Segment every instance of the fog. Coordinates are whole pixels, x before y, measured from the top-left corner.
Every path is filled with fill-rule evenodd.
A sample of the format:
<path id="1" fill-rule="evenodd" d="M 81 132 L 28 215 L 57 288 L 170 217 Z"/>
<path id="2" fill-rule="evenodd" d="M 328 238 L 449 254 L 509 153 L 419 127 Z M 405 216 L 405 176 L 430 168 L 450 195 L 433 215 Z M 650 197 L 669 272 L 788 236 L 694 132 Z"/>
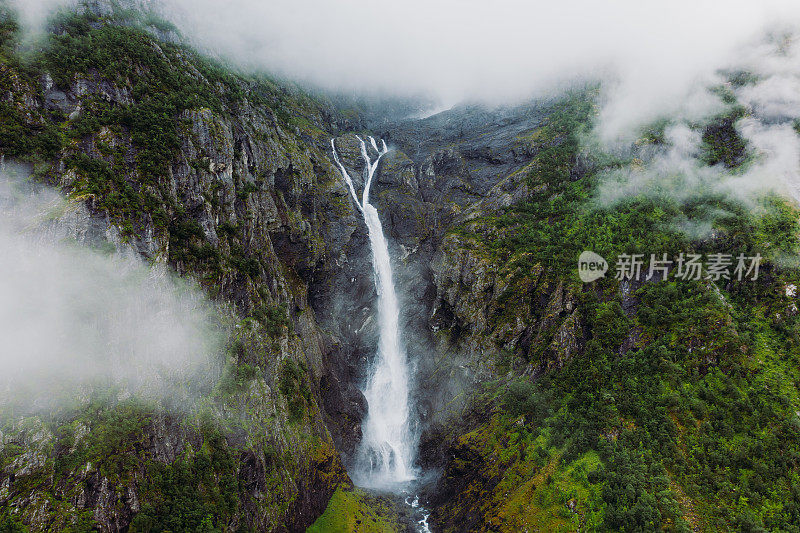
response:
<path id="1" fill-rule="evenodd" d="M 18 404 L 28 408 L 51 408 L 55 402 L 80 401 L 97 387 L 125 396 L 133 395 L 150 400 L 168 400 L 174 405 L 195 399 L 216 377 L 223 334 L 213 309 L 198 288 L 169 274 L 163 267 L 145 265 L 133 252 L 99 251 L 78 244 L 72 236 L 77 226 L 73 222 L 80 217 L 80 206 L 68 203 L 62 196 L 47 188 L 32 189 L 23 179 L 4 172 L 0 174 L 0 310 L 0 405 Z"/>
<path id="2" fill-rule="evenodd" d="M 739 47 L 777 24 L 788 26 L 800 23 L 800 3 L 793 0 L 678 0 L 670 2 L 631 0 L 574 0 L 565 2 L 517 0 L 408 0 L 404 2 L 288 0 L 129 0 L 156 10 L 176 24 L 186 38 L 200 48 L 235 64 L 265 70 L 329 90 L 389 94 L 403 97 L 425 95 L 445 106 L 466 100 L 505 104 L 554 90 L 569 79 L 603 77 L 608 97 L 603 114 L 606 137 L 613 138 L 633 125 L 665 111 L 688 114 L 686 94 L 739 51 Z M 28 27 L 41 26 L 41 19 L 53 6 L 69 0 L 11 0 L 23 13 Z M 702 111 L 703 102 L 692 102 Z"/>
<path id="3" fill-rule="evenodd" d="M 689 117 L 691 113 L 670 116 L 670 125 L 665 129 L 665 145 L 655 149 L 647 145 L 633 153 L 643 164 L 609 173 L 601 178 L 603 182 L 596 201 L 607 205 L 633 195 L 667 195 L 680 201 L 702 194 L 717 193 L 742 201 L 756 209 L 759 197 L 771 192 L 791 198 L 800 204 L 800 138 L 794 128 L 800 116 L 800 41 L 780 35 L 741 49 L 740 59 L 724 66 L 731 72 L 749 72 L 752 79 L 742 86 L 726 85 L 738 104 L 746 106 L 746 114 L 735 123 L 736 130 L 746 143 L 747 159 L 741 168 L 732 171 L 720 165 L 709 167 L 702 162 L 702 130 Z M 722 112 L 729 108 L 719 96 L 715 96 L 704 86 L 699 86 L 687 96 L 687 101 L 702 102 L 707 114 Z M 717 75 L 717 84 L 725 80 Z"/>
<path id="4" fill-rule="evenodd" d="M 18 0 L 12 0 L 11 3 L 17 10 L 23 23 L 30 29 L 39 29 L 48 15 L 56 8 L 69 3 L 64 0 L 36 0 L 32 1 Z"/>
<path id="5" fill-rule="evenodd" d="M 506 104 L 554 90 L 571 79 L 600 77 L 606 80 L 607 99 L 603 119 L 606 137 L 617 137 L 635 124 L 662 112 L 687 112 L 685 94 L 727 60 L 739 47 L 774 25 L 800 21 L 800 4 L 782 0 L 751 1 L 681 0 L 671 2 L 574 0 L 567 2 L 512 0 L 489 2 L 473 0 L 406 1 L 402 2 L 279 0 L 264 2 L 249 0 L 170 0 L 166 12 L 196 44 L 235 61 L 267 68 L 287 76 L 330 89 L 389 93 L 403 96 L 428 95 L 445 105 L 467 100 Z"/>

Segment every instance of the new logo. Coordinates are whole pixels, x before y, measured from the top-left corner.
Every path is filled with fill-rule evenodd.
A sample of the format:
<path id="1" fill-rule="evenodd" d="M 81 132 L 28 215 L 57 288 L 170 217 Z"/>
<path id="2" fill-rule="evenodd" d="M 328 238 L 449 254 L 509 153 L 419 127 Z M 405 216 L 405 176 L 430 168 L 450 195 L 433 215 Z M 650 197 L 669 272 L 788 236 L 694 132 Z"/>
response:
<path id="1" fill-rule="evenodd" d="M 608 262 L 600 255 L 590 251 L 583 251 L 578 258 L 578 271 L 580 279 L 584 282 L 587 283 L 594 281 L 604 276 L 608 269 Z"/>

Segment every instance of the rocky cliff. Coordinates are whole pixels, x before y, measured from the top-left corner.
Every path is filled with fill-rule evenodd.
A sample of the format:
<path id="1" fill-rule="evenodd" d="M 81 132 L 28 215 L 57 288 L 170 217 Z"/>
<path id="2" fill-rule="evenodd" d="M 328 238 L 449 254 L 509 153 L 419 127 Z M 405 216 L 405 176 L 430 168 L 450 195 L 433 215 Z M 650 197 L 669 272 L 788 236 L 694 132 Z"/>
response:
<path id="1" fill-rule="evenodd" d="M 158 40 L 138 21 L 121 19 L 94 7 L 84 14 L 58 19 L 45 49 L 25 65 L 13 51 L 16 29 L 11 18 L 5 18 L 0 80 L 2 107 L 0 149 L 8 160 L 27 161 L 37 181 L 57 186 L 71 197 L 73 208 L 61 222 L 78 242 L 96 247 L 109 243 L 119 251 L 132 250 L 148 261 L 164 264 L 199 281 L 220 303 L 230 302 L 234 326 L 224 374 L 203 408 L 185 414 L 162 405 L 135 405 L 114 401 L 83 405 L 76 413 L 3 417 L 1 433 L 0 504 L 18 520 L 34 529 L 57 530 L 94 524 L 104 532 L 147 528 L 171 518 L 171 529 L 195 529 L 204 524 L 218 529 L 301 530 L 319 517 L 338 484 L 348 481 L 326 423 L 334 413 L 333 435 L 341 424 L 352 427 L 339 412 L 360 412 L 359 397 L 352 399 L 338 382 L 349 367 L 337 360 L 339 339 L 322 328 L 308 299 L 312 286 L 333 278 L 358 238 L 355 212 L 326 152 L 331 131 L 353 127 L 324 104 L 267 80 L 236 77 L 181 46 Z M 175 503 L 176 490 L 190 491 Z"/>
<path id="2" fill-rule="evenodd" d="M 642 193 L 609 205 L 593 198 L 601 181 L 620 167 L 647 174 L 647 154 L 664 149 L 657 125 L 645 130 L 629 158 L 598 152 L 588 141 L 595 111 L 592 87 L 526 108 L 487 111 L 459 109 L 386 131 L 415 164 L 414 181 L 405 162 L 382 194 L 387 212 L 436 213 L 418 234 L 428 238 L 403 242 L 402 228 L 395 237 L 425 265 L 410 277 L 426 280 L 427 292 L 416 296 L 426 310 L 408 318 L 408 329 L 428 343 L 420 347 L 419 402 L 424 429 L 420 460 L 441 475 L 428 491 L 433 521 L 442 531 L 693 530 L 780 528 L 797 521 L 795 484 L 782 471 L 783 465 L 796 464 L 796 387 L 785 387 L 775 396 L 752 384 L 769 382 L 769 375 L 793 375 L 797 320 L 790 294 L 799 274 L 780 257 L 797 246 L 798 211 L 783 199 L 761 199 L 764 210 L 750 210 L 736 199 L 704 194 Z M 756 249 L 766 258 L 758 280 L 713 279 L 683 280 L 673 270 L 668 281 L 657 275 L 632 281 L 608 278 L 587 285 L 576 279 L 575 260 L 583 250 L 593 250 L 608 258 L 635 251 L 722 253 Z M 744 146 L 736 132 L 719 135 L 721 124 L 753 111 L 733 105 L 732 110 L 694 127 L 704 134 L 698 169 L 727 147 Z M 681 219 L 708 221 L 713 230 L 699 238 L 678 229 Z M 782 503 L 759 480 L 769 472 L 777 481 Z M 754 483 L 735 477 L 735 467 L 754 472 Z M 421 193 L 412 201 L 408 183 L 417 184 Z M 734 165 L 746 165 L 747 155 L 739 151 Z M 748 504 L 739 498 L 740 491 L 748 493 Z"/>

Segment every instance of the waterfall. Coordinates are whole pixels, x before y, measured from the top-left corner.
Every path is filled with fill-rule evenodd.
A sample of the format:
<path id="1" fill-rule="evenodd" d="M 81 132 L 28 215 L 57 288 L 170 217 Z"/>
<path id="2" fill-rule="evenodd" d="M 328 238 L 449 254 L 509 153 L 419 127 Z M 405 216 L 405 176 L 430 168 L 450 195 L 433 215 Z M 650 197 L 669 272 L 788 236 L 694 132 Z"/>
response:
<path id="1" fill-rule="evenodd" d="M 394 285 L 388 247 L 377 211 L 369 202 L 369 194 L 373 178 L 380 160 L 389 150 L 383 140 L 380 148 L 373 137 L 369 137 L 371 146 L 378 155 L 372 162 L 365 141 L 357 136 L 360 143 L 361 155 L 365 162 L 364 177 L 364 188 L 360 202 L 350 175 L 339 159 L 334 140 L 331 140 L 333 156 L 356 204 L 362 213 L 368 230 L 377 295 L 379 338 L 376 356 L 363 392 L 368 403 L 368 413 L 362 424 L 362 441 L 356 455 L 354 478 L 359 485 L 378 488 L 390 488 L 414 479 L 413 457 L 416 447 L 416 441 L 409 421 L 409 382 L 407 357 L 400 338 L 399 305 Z"/>

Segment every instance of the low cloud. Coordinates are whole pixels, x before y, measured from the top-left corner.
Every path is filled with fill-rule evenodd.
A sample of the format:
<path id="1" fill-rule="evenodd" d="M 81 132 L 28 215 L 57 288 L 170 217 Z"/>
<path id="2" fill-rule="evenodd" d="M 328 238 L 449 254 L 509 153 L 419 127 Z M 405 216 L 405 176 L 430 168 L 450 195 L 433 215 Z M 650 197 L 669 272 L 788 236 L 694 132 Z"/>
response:
<path id="1" fill-rule="evenodd" d="M 369 94 L 380 93 L 409 97 L 425 95 L 447 105 L 466 100 L 506 104 L 559 89 L 566 81 L 599 77 L 606 80 L 607 100 L 603 114 L 604 134 L 611 139 L 635 125 L 664 112 L 702 112 L 705 102 L 693 102 L 697 110 L 686 109 L 686 96 L 695 86 L 707 83 L 710 74 L 741 51 L 737 49 L 777 24 L 800 25 L 800 4 L 793 0 L 730 0 L 680 0 L 665 2 L 572 0 L 567 2 L 516 0 L 408 0 L 404 2 L 285 0 L 135 0 L 135 4 L 153 9 L 175 23 L 191 43 L 236 65 L 265 70 L 330 90 Z M 29 24 L 35 26 L 45 13 L 68 0 L 10 0 L 20 8 Z"/>
<path id="2" fill-rule="evenodd" d="M 705 194 L 712 193 L 739 200 L 752 208 L 758 208 L 758 199 L 769 193 L 779 194 L 800 204 L 800 137 L 796 129 L 800 119 L 800 42 L 793 38 L 772 36 L 758 44 L 744 49 L 740 60 L 725 65 L 727 72 L 746 73 L 738 83 L 729 83 L 720 76 L 715 80 L 735 97 L 735 104 L 726 103 L 707 87 L 699 87 L 687 100 L 710 99 L 705 111 L 721 112 L 735 105 L 743 106 L 745 114 L 734 123 L 737 133 L 746 143 L 747 160 L 738 168 L 731 170 L 722 165 L 708 166 L 703 161 L 703 126 L 688 117 L 690 113 L 669 117 L 662 146 L 645 145 L 634 150 L 633 156 L 642 162 L 621 170 L 612 171 L 601 177 L 602 183 L 596 200 L 602 205 L 609 205 L 631 196 L 667 196 L 681 202 Z M 707 221 L 693 221 L 705 228 L 711 228 Z"/>
<path id="3" fill-rule="evenodd" d="M 42 30 L 49 16 L 55 11 L 60 8 L 74 4 L 73 0 L 10 0 L 11 4 L 17 11 L 22 25 L 28 32 L 38 32 Z"/>
<path id="4" fill-rule="evenodd" d="M 53 190 L 31 187 L 7 172 L 0 174 L 0 310 L 0 406 L 18 405 L 45 409 L 65 400 L 76 400 L 98 387 L 153 400 L 169 400 L 176 404 L 196 398 L 216 378 L 224 337 L 213 309 L 199 289 L 170 275 L 163 267 L 145 265 L 134 253 L 91 250 L 70 238 L 75 229 L 69 222 L 76 219 L 75 207 Z"/>

